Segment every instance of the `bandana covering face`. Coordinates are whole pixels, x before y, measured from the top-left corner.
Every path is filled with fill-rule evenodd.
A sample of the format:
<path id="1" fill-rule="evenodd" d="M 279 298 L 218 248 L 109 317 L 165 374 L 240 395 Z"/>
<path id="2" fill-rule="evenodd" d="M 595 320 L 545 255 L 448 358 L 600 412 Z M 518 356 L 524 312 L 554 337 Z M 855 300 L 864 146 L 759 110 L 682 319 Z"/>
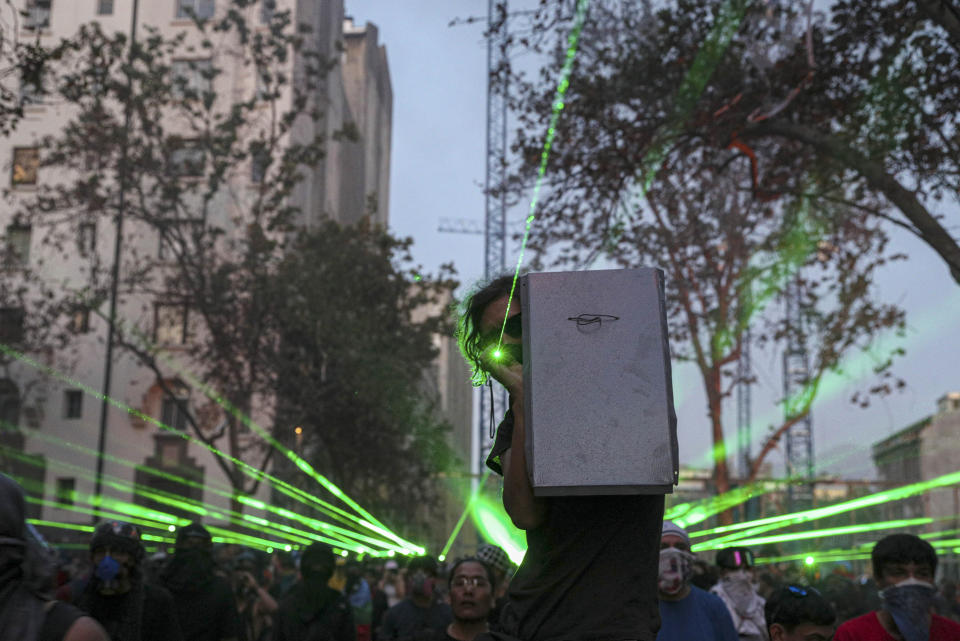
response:
<path id="1" fill-rule="evenodd" d="M 891 586 L 880 592 L 883 608 L 890 613 L 896 624 L 898 629 L 906 641 L 929 641 L 931 619 L 930 614 L 936 594 L 936 588 L 930 583 L 911 578 Z"/>
<path id="2" fill-rule="evenodd" d="M 744 570 L 737 570 L 725 576 L 721 581 L 724 590 L 734 605 L 737 611 L 741 616 L 746 617 L 750 611 L 755 598 L 755 593 L 750 574 Z"/>
<path id="3" fill-rule="evenodd" d="M 682 591 L 689 581 L 692 570 L 693 555 L 686 551 L 675 548 L 665 548 L 660 551 L 658 586 L 659 591 L 672 595 L 677 594 Z"/>

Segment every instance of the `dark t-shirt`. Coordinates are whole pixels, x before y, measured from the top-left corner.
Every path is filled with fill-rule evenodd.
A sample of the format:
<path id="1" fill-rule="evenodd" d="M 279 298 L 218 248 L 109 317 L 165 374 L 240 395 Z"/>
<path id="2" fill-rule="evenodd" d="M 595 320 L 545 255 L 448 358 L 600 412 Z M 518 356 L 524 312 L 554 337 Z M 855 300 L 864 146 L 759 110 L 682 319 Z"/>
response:
<path id="1" fill-rule="evenodd" d="M 231 589 L 227 582 L 219 576 L 213 576 L 210 581 L 199 589 L 186 591 L 171 591 L 184 641 L 219 641 L 223 639 L 240 637 L 240 628 L 239 617 Z"/>
<path id="2" fill-rule="evenodd" d="M 289 591 L 280 603 L 279 608 L 274 617 L 273 641 L 356 641 L 356 632 L 352 610 L 346 597 L 336 590 L 326 587 L 320 593 L 313 593 L 307 590 L 302 582 L 297 582 Z"/>
<path id="3" fill-rule="evenodd" d="M 545 518 L 540 526 L 526 532 L 528 549 L 519 569 L 511 581 L 501 623 L 504 633 L 525 641 L 612 641 L 629 639 L 654 641 L 660 626 L 657 592 L 659 550 L 664 504 L 663 495 L 616 495 L 609 496 L 547 497 Z M 510 448 L 514 422 L 513 413 L 510 409 L 500 425 L 487 465 L 501 475 L 500 456 Z"/>
<path id="4" fill-rule="evenodd" d="M 452 621 L 452 612 L 448 604 L 435 602 L 428 608 L 422 608 L 413 604 L 409 599 L 405 599 L 388 610 L 384 616 L 379 638 L 383 641 L 396 640 L 420 639 L 420 633 L 443 632 Z M 424 634 L 424 638 L 433 638 L 433 634 Z"/>
<path id="5" fill-rule="evenodd" d="M 143 586 L 143 602 L 141 608 L 140 641 L 181 641 L 183 638 L 178 624 L 172 596 L 166 589 L 146 582 Z M 112 641 L 125 641 L 117 637 L 117 631 L 128 610 L 137 606 L 130 601 L 137 596 L 133 593 L 121 595 L 96 597 L 84 592 L 76 603 L 102 625 L 111 636 Z"/>

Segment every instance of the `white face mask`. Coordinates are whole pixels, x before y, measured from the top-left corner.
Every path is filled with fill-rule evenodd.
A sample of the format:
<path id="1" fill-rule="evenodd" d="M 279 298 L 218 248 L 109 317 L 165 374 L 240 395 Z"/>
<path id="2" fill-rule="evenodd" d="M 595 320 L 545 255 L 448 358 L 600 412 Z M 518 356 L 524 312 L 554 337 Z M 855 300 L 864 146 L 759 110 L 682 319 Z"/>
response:
<path id="1" fill-rule="evenodd" d="M 660 550 L 660 556 L 658 582 L 658 589 L 665 594 L 673 595 L 681 592 L 689 581 L 692 570 L 693 553 L 671 547 Z"/>

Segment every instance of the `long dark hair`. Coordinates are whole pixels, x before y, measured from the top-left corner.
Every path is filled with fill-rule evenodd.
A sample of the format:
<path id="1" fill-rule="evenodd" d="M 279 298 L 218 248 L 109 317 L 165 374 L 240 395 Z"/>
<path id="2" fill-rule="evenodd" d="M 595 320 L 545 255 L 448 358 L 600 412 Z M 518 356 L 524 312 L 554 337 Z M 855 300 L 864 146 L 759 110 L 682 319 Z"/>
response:
<path id="1" fill-rule="evenodd" d="M 461 352 L 471 369 L 471 382 L 476 386 L 482 385 L 487 381 L 488 375 L 482 365 L 481 358 L 484 348 L 480 328 L 480 322 L 486 307 L 496 299 L 510 295 L 514 278 L 512 274 L 498 277 L 467 295 L 460 306 L 458 316 L 456 337 Z"/>

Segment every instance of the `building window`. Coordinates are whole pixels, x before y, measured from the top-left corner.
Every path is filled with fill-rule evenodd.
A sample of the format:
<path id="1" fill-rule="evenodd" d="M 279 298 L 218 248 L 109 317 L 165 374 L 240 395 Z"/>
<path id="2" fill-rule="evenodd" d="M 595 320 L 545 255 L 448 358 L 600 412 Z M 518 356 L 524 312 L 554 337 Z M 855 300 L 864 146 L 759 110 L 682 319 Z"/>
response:
<path id="1" fill-rule="evenodd" d="M 25 29 L 35 30 L 46 29 L 50 27 L 50 23 L 52 8 L 52 0 L 27 0 L 24 24 Z"/>
<path id="2" fill-rule="evenodd" d="M 185 142 L 171 151 L 169 158 L 169 170 L 172 175 L 180 177 L 199 177 L 203 175 L 204 169 L 204 151 L 192 143 Z"/>
<path id="3" fill-rule="evenodd" d="M 211 59 L 203 59 L 199 60 L 174 60 L 171 65 L 172 79 L 172 94 L 175 99 L 181 100 L 187 98 L 198 100 L 205 100 L 205 96 L 213 93 L 213 65 Z"/>
<path id="4" fill-rule="evenodd" d="M 215 0 L 178 0 L 177 18 L 191 18 L 195 17 L 203 19 L 214 17 Z"/>
<path id="5" fill-rule="evenodd" d="M 97 15 L 112 15 L 114 10 L 114 4 L 113 0 L 98 0 L 97 9 Z"/>
<path id="6" fill-rule="evenodd" d="M 24 336 L 24 322 L 25 316 L 23 308 L 0 308 L 0 343 L 7 345 L 22 343 Z"/>
<path id="7" fill-rule="evenodd" d="M 96 248 L 96 222 L 84 222 L 79 225 L 78 229 L 77 244 L 80 256 L 87 256 L 93 254 Z"/>
<path id="8" fill-rule="evenodd" d="M 32 228 L 27 225 L 15 225 L 7 226 L 6 242 L 7 250 L 7 257 L 10 265 L 17 266 L 26 266 L 29 262 L 32 233 Z"/>
<path id="9" fill-rule="evenodd" d="M 161 422 L 168 427 L 180 431 L 185 431 L 187 427 L 187 418 L 186 414 L 187 398 L 168 396 L 163 399 L 161 409 Z"/>
<path id="10" fill-rule="evenodd" d="M 20 102 L 22 106 L 37 105 L 42 104 L 45 92 L 42 74 L 36 77 L 30 78 L 21 75 L 20 82 Z"/>
<path id="11" fill-rule="evenodd" d="M 259 184 L 263 182 L 266 173 L 268 161 L 268 155 L 262 151 L 258 153 L 254 153 L 251 158 L 251 182 L 255 184 Z"/>
<path id="12" fill-rule="evenodd" d="M 69 506 L 73 506 L 76 500 L 76 478 L 69 478 L 61 477 L 56 479 L 55 494 L 57 502 L 63 505 Z"/>
<path id="13" fill-rule="evenodd" d="M 82 418 L 83 394 L 81 390 L 65 390 L 64 395 L 64 418 L 73 419 Z"/>
<path id="14" fill-rule="evenodd" d="M 155 304 L 154 343 L 161 345 L 182 345 L 186 343 L 187 335 L 187 308 L 183 305 L 159 304 Z"/>
<path id="15" fill-rule="evenodd" d="M 261 5 L 260 20 L 262 24 L 268 24 L 273 18 L 276 8 L 276 0 L 261 0 Z"/>
<path id="16" fill-rule="evenodd" d="M 11 184 L 14 186 L 31 185 L 36 185 L 39 165 L 39 148 L 35 147 L 14 147 Z"/>
<path id="17" fill-rule="evenodd" d="M 258 68 L 255 73 L 255 100 L 259 102 L 267 101 L 270 99 L 269 86 L 269 76 L 266 70 Z"/>
<path id="18" fill-rule="evenodd" d="M 72 312 L 69 319 L 68 326 L 69 330 L 75 334 L 81 334 L 89 331 L 89 322 L 90 312 L 88 308 L 82 307 Z"/>

